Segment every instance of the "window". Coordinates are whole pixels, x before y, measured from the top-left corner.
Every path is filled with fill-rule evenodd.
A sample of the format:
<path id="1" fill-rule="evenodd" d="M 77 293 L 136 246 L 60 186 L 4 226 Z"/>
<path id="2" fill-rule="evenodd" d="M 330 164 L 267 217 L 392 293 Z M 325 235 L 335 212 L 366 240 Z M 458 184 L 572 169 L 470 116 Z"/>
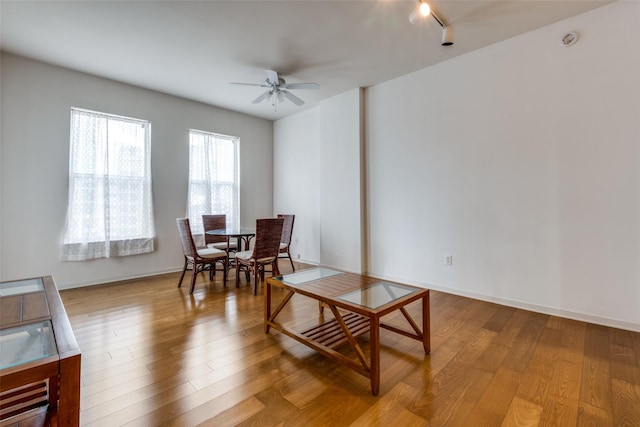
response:
<path id="1" fill-rule="evenodd" d="M 150 123 L 146 121 L 73 108 L 71 112 L 71 126 L 69 172 L 69 196 L 67 218 L 63 242 L 62 259 L 72 261 L 146 253 L 154 251 L 154 232 L 151 187 L 150 152 Z"/>
<path id="2" fill-rule="evenodd" d="M 226 214 L 227 226 L 239 226 L 239 175 L 238 154 L 239 138 L 230 136 L 194 130 L 190 130 L 189 138 L 190 144 L 189 167 L 189 183 L 187 212 L 194 235 L 203 235 L 202 214 Z"/>

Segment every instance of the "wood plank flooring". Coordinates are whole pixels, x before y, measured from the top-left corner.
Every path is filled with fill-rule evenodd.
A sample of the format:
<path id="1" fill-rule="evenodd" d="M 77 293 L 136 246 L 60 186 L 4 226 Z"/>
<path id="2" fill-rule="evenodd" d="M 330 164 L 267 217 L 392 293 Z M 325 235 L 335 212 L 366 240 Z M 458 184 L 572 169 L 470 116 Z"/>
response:
<path id="1" fill-rule="evenodd" d="M 552 426 L 640 426 L 640 334 L 526 311 L 437 292 L 431 295 L 432 354 L 425 356 L 419 342 L 382 330 L 380 396 L 372 397 L 368 380 L 276 331 L 264 334 L 262 291 L 255 297 L 244 279 L 237 289 L 232 278 L 224 288 L 219 274 L 212 283 L 201 273 L 194 294 L 189 296 L 187 278 L 182 288 L 177 288 L 177 274 L 60 291 L 82 353 L 81 425 L 85 426 Z M 320 316 L 316 302 L 296 295 L 286 316 L 289 322 L 303 326 L 313 323 Z M 418 316 L 420 305 L 410 305 L 408 310 Z M 282 263 L 283 272 L 289 271 L 288 262 Z M 366 352 L 366 336 L 361 338 Z"/>

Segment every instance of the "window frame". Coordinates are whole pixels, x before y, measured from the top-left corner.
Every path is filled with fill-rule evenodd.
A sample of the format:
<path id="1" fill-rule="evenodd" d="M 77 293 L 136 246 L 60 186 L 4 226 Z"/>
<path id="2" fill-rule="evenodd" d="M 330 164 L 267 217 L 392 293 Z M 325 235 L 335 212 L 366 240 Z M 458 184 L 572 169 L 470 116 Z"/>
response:
<path id="1" fill-rule="evenodd" d="M 187 213 L 196 243 L 201 245 L 200 237 L 204 235 L 202 220 L 202 214 L 226 214 L 227 227 L 240 227 L 240 137 L 221 133 L 191 128 L 188 133 L 189 157 L 189 167 Z M 229 141 L 233 146 L 233 180 L 221 181 L 218 187 L 226 186 L 230 188 L 230 192 L 232 196 L 231 206 L 228 210 L 215 208 L 215 203 L 216 198 L 214 186 L 217 181 L 212 178 L 216 171 L 216 164 L 209 164 L 210 175 L 206 177 L 206 166 L 202 162 L 199 167 L 203 177 L 194 180 L 195 167 L 194 150 L 192 146 L 194 135 L 204 138 L 202 150 L 214 149 L 205 145 Z M 193 185 L 202 186 L 208 193 L 208 202 L 194 204 L 193 200 L 195 196 L 192 187 Z M 210 162 L 213 155 L 208 153 Z M 201 161 L 206 163 L 206 158 Z"/>
<path id="2" fill-rule="evenodd" d="M 70 107 L 69 173 L 67 218 L 62 238 L 62 260 L 74 261 L 132 255 L 153 252 L 155 235 L 151 173 L 151 121 L 81 108 Z M 142 136 L 131 132 L 131 125 L 142 126 Z M 137 222 L 113 220 L 118 217 L 138 218 Z M 131 158 L 131 162 L 111 161 L 116 159 Z M 139 156 L 128 156 L 127 150 L 134 154 L 139 150 Z M 133 209 L 139 215 L 131 215 Z M 91 160 L 83 163 L 83 158 Z M 118 128 L 123 132 L 119 135 Z"/>

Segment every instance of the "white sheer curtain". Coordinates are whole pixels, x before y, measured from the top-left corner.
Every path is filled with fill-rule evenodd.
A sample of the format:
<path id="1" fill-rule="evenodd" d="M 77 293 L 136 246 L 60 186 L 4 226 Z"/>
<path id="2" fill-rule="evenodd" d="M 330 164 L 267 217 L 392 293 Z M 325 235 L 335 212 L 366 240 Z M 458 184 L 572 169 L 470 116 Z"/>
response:
<path id="1" fill-rule="evenodd" d="M 71 112 L 71 125 L 69 179 L 69 200 L 62 252 L 62 260 L 73 261 L 148 253 L 154 250 L 154 233 L 151 187 L 150 150 L 150 122 L 73 108 Z"/>
<path id="2" fill-rule="evenodd" d="M 226 214 L 227 226 L 239 227 L 239 175 L 238 154 L 239 138 L 230 136 L 194 130 L 190 130 L 189 182 L 187 214 L 197 244 L 202 243 L 203 230 L 202 219 L 202 214 Z"/>

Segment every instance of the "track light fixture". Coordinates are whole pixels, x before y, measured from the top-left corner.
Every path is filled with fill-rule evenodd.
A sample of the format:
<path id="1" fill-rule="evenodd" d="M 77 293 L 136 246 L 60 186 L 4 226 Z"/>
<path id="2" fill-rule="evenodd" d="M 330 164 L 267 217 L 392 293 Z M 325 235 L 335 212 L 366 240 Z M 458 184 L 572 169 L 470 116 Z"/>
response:
<path id="1" fill-rule="evenodd" d="M 444 26 L 442 29 L 442 43 L 441 41 L 442 46 L 450 46 L 454 44 L 454 28 L 450 26 Z"/>
<path id="2" fill-rule="evenodd" d="M 431 15 L 442 28 L 442 39 L 441 46 L 450 46 L 454 44 L 454 31 L 453 27 L 447 26 L 442 19 L 439 18 L 431 9 L 425 0 L 418 0 L 418 7 L 411 12 L 409 16 L 409 20 L 413 25 L 423 20 L 428 16 Z"/>
<path id="3" fill-rule="evenodd" d="M 430 14 L 430 7 L 427 3 L 420 0 L 419 1 L 419 11 L 421 15 L 426 17 L 427 16 Z"/>

